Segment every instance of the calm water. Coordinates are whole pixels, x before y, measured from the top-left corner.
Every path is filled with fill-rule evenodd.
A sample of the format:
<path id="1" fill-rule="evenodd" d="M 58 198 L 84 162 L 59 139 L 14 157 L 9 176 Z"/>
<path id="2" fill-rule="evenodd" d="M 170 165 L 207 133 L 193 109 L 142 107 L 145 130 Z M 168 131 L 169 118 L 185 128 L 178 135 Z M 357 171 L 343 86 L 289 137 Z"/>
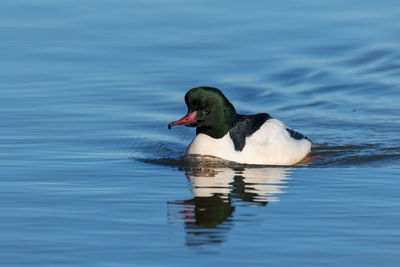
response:
<path id="1" fill-rule="evenodd" d="M 317 1 L 250 2 L 240 1 L 67 1 L 1 1 L 0 6 L 0 258 L 0 266 L 189 266 L 194 265 L 271 266 L 400 266 L 400 144 L 400 6 L 398 1 L 335 1 L 328 3 Z M 308 166 L 276 167 L 216 166 L 188 165 L 179 158 L 194 135 L 193 129 L 176 127 L 168 132 L 167 123 L 185 114 L 184 93 L 199 84 L 220 87 L 241 113 L 267 112 L 309 137 L 318 145 L 313 152 L 318 158 Z"/>

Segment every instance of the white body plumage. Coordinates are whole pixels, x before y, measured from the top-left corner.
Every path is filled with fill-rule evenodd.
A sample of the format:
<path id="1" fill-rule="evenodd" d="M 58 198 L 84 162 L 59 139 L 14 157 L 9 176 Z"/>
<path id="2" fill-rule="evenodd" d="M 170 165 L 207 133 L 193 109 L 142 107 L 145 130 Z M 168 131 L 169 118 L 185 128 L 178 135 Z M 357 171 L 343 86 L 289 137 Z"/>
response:
<path id="1" fill-rule="evenodd" d="M 268 119 L 259 129 L 250 136 L 246 137 L 245 146 L 241 151 L 236 151 L 232 140 L 228 132 L 226 135 L 219 139 L 213 138 L 205 134 L 198 134 L 189 146 L 186 152 L 187 155 L 198 155 L 215 157 L 230 161 L 247 164 L 274 165 L 292 165 L 302 161 L 311 150 L 311 142 L 306 139 L 296 139 L 291 136 L 287 130 L 287 126 L 277 119 Z"/>

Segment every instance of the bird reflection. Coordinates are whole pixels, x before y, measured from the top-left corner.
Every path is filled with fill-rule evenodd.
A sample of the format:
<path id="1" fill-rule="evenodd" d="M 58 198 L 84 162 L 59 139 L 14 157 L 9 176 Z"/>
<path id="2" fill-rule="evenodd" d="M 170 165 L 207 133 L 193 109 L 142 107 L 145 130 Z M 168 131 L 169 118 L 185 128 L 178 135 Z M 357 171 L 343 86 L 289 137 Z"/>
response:
<path id="1" fill-rule="evenodd" d="M 217 168 L 195 167 L 185 169 L 185 174 L 188 178 L 192 193 L 194 197 L 187 200 L 169 202 L 169 210 L 176 209 L 176 212 L 169 215 L 169 220 L 172 221 L 172 217 L 177 216 L 179 221 L 183 220 L 186 232 L 186 245 L 191 246 L 225 242 L 227 233 L 233 226 L 235 206 L 246 206 L 250 207 L 259 206 L 265 206 L 270 202 L 279 201 L 278 194 L 283 193 L 290 174 L 289 169 L 285 168 L 244 168 L 240 167 L 232 168 Z"/>

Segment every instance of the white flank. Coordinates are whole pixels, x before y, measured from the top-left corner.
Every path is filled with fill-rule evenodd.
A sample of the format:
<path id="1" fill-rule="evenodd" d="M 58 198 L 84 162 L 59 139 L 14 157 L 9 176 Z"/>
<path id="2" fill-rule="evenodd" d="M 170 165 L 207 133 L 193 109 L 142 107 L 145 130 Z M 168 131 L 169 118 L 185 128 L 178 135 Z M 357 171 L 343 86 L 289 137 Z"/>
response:
<path id="1" fill-rule="evenodd" d="M 287 130 L 287 126 L 277 119 L 269 119 L 252 135 L 246 138 L 246 143 L 242 151 L 235 151 L 233 142 L 228 133 L 220 139 L 216 139 L 204 134 L 198 134 L 189 146 L 186 153 L 187 155 L 195 154 L 199 155 L 212 156 L 235 162 L 249 164 L 272 165 L 292 165 L 301 161 L 311 151 L 311 143 L 308 139 L 297 140 L 291 137 Z"/>

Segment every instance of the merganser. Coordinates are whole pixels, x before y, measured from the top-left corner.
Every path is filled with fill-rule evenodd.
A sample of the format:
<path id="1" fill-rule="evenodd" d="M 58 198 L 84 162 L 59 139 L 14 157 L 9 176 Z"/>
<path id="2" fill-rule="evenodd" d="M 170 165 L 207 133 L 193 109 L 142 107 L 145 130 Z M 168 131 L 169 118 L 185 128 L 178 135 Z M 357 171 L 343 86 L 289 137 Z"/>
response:
<path id="1" fill-rule="evenodd" d="M 307 137 L 293 130 L 277 119 L 272 118 L 268 113 L 261 113 L 253 115 L 245 115 L 237 114 L 234 107 L 219 89 L 211 87 L 203 87 L 191 88 L 185 95 L 185 101 L 188 108 L 188 112 L 184 117 L 177 121 L 171 122 L 168 126 L 169 129 L 176 125 L 182 125 L 190 127 L 196 127 L 196 136 L 187 149 L 186 155 L 195 156 L 211 157 L 243 164 L 266 165 L 292 165 L 302 161 L 311 150 L 312 143 Z"/>

